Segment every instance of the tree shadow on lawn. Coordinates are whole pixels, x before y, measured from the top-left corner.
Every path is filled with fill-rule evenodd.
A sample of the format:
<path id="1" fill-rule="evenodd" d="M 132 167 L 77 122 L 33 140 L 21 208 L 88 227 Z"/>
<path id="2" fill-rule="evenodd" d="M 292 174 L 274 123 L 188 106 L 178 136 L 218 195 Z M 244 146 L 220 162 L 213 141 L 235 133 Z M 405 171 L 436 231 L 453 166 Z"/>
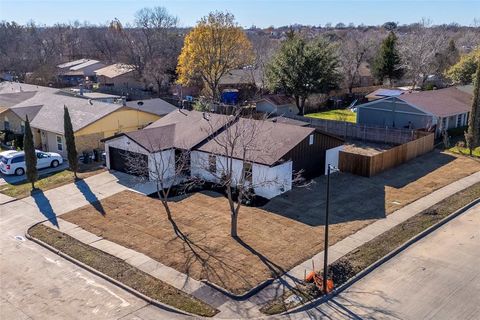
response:
<path id="1" fill-rule="evenodd" d="M 401 188 L 425 176 L 455 160 L 454 156 L 434 151 L 370 178 L 358 176 L 347 173 L 335 173 L 330 176 L 330 207 L 329 222 L 333 224 L 385 218 L 387 214 L 385 205 L 386 197 L 386 187 Z M 314 179 L 308 187 L 302 188 L 295 188 L 270 200 L 262 209 L 313 226 L 320 226 L 325 224 L 326 185 L 327 179 L 324 175 Z"/>
<path id="2" fill-rule="evenodd" d="M 74 183 L 77 188 L 82 194 L 89 203 L 104 217 L 106 213 L 100 201 L 88 185 L 83 179 L 77 179 Z"/>
<path id="3" fill-rule="evenodd" d="M 57 216 L 52 207 L 49 200 L 41 189 L 36 189 L 31 191 L 31 195 L 35 202 L 35 203 L 42 214 L 48 219 L 51 224 L 58 228 L 59 228 L 58 219 L 57 221 Z"/>
<path id="4" fill-rule="evenodd" d="M 184 269 L 186 274 L 189 275 L 189 271 L 193 264 L 198 263 L 202 266 L 202 272 L 207 280 L 220 286 L 223 288 L 229 288 L 229 285 L 222 280 L 228 276 L 229 274 L 240 280 L 247 286 L 251 287 L 256 285 L 256 283 L 251 283 L 251 278 L 248 277 L 248 271 L 246 272 L 228 263 L 228 260 L 223 257 L 209 248 L 198 244 L 204 239 L 200 239 L 195 241 L 190 238 L 188 234 L 184 233 L 176 223 L 172 217 L 170 216 L 168 220 L 172 226 L 174 232 L 177 238 L 183 242 L 183 252 L 191 254 L 185 258 Z M 208 237 L 204 234 L 204 238 Z M 175 240 L 173 239 L 168 242 Z"/>

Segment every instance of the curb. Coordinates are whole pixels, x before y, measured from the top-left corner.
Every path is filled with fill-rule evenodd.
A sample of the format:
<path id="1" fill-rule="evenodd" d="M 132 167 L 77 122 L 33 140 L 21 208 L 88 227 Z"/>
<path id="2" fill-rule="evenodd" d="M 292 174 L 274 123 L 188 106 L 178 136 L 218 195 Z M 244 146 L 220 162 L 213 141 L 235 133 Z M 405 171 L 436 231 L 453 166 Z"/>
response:
<path id="1" fill-rule="evenodd" d="M 36 223 L 28 228 L 25 234 L 26 238 L 40 245 L 65 259 L 86 270 L 104 279 L 132 294 L 148 303 L 166 311 L 182 315 L 190 316 L 196 318 L 203 317 L 201 316 L 178 309 L 172 306 L 167 305 L 157 300 L 153 299 L 113 278 L 87 265 L 80 261 L 73 258 L 50 245 L 34 237 L 29 234 L 29 230 L 34 227 L 48 220 L 46 220 Z"/>
<path id="2" fill-rule="evenodd" d="M 222 293 L 223 295 L 227 296 L 232 299 L 238 301 L 245 300 L 249 298 L 265 288 L 267 286 L 271 284 L 276 279 L 272 278 L 267 279 L 256 286 L 252 288 L 246 292 L 240 295 L 237 295 L 207 280 L 203 279 L 199 280 L 203 283 Z"/>
<path id="3" fill-rule="evenodd" d="M 398 247 L 363 270 L 354 276 L 349 280 L 328 294 L 315 299 L 279 314 L 280 315 L 286 315 L 307 310 L 324 303 L 342 292 L 383 264 L 406 249 L 413 244 L 427 236 L 466 211 L 480 203 L 480 199 L 476 199 L 468 204 L 449 215 L 410 239 Z"/>

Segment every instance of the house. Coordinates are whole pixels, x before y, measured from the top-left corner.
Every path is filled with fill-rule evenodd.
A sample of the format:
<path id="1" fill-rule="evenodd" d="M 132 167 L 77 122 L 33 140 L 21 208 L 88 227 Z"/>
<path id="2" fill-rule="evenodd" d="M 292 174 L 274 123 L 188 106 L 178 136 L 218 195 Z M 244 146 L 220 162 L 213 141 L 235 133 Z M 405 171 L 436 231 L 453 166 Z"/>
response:
<path id="1" fill-rule="evenodd" d="M 227 92 L 232 92 L 236 89 L 237 95 L 237 101 L 243 101 L 252 99 L 259 90 L 264 87 L 262 71 L 259 69 L 254 69 L 249 67 L 247 68 L 239 69 L 235 69 L 231 70 L 226 73 L 220 78 L 218 87 L 223 97 L 223 93 Z M 228 101 L 224 101 L 225 103 L 229 103 Z"/>
<path id="2" fill-rule="evenodd" d="M 144 159 L 150 169 L 146 175 L 153 181 L 159 164 L 166 177 L 174 178 L 175 166 L 179 151 L 189 150 L 189 170 L 184 171 L 184 175 L 197 177 L 210 182 L 218 182 L 225 169 L 225 164 L 228 159 L 232 160 L 234 171 L 233 176 L 238 178 L 242 169 L 251 171 L 251 185 L 257 195 L 267 198 L 272 198 L 292 188 L 292 180 L 296 173 L 301 173 L 304 178 L 326 173 L 327 163 L 337 165 L 339 152 L 343 147 L 343 140 L 307 127 L 268 121 L 264 121 L 193 111 L 179 110 L 169 114 L 142 130 L 124 133 L 104 140 L 108 169 L 130 173 L 127 154 Z M 228 156 L 219 143 L 232 132 L 238 133 L 238 146 L 247 141 L 251 144 L 244 158 L 241 148 L 237 147 Z"/>
<path id="3" fill-rule="evenodd" d="M 60 82 L 66 85 L 75 86 L 82 83 L 86 81 L 95 81 L 96 75 L 94 71 L 101 68 L 106 65 L 97 60 L 91 59 L 80 59 L 58 65 L 57 64 L 58 75 Z"/>
<path id="4" fill-rule="evenodd" d="M 147 112 L 121 104 L 112 104 L 64 95 L 60 90 L 42 87 L 36 91 L 25 91 L 11 92 L 17 88 L 33 89 L 37 86 L 21 86 L 17 83 L 10 83 L 2 82 L 0 86 L 0 105 L 4 107 L 0 115 L 0 129 L 5 129 L 6 126 L 21 133 L 26 116 L 28 115 L 33 132 L 35 147 L 41 150 L 56 152 L 66 157 L 64 130 L 64 106 L 68 107 L 76 140 L 76 145 L 79 152 L 88 151 L 103 147 L 102 139 L 119 133 L 138 130 L 159 119 L 160 116 L 152 112 Z"/>
<path id="5" fill-rule="evenodd" d="M 178 110 L 178 108 L 164 100 L 159 98 L 155 98 L 151 99 L 139 100 L 127 101 L 126 106 L 132 109 L 136 109 L 145 112 L 160 116 L 165 116 L 173 111 Z"/>
<path id="6" fill-rule="evenodd" d="M 100 85 L 100 86 L 114 88 L 118 91 L 118 90 L 131 89 L 136 89 L 141 90 L 145 88 L 144 84 L 135 77 L 135 70 L 133 66 L 125 64 L 119 63 L 109 65 L 99 69 L 95 70 L 97 81 Z"/>
<path id="7" fill-rule="evenodd" d="M 372 72 L 370 66 L 367 62 L 361 62 L 359 67 L 358 70 L 358 79 L 354 86 L 359 87 L 366 87 L 373 86 L 375 83 L 375 79 L 372 74 Z"/>
<path id="8" fill-rule="evenodd" d="M 280 115 L 291 114 L 295 115 L 299 113 L 298 109 L 293 98 L 287 96 L 281 95 L 268 95 L 263 97 L 263 98 L 256 102 L 256 111 L 268 114 L 276 115 Z"/>
<path id="9" fill-rule="evenodd" d="M 372 92 L 365 96 L 365 98 L 369 101 L 373 101 L 385 98 L 386 97 L 394 97 L 399 96 L 405 93 L 407 91 L 400 89 L 389 89 L 381 88 Z"/>
<path id="10" fill-rule="evenodd" d="M 468 119 L 471 108 L 473 96 L 466 91 L 454 87 L 428 91 L 405 93 L 401 95 L 387 97 L 357 106 L 357 123 L 367 125 L 399 128 L 426 129 L 436 128 L 437 135 L 446 130 L 464 126 L 468 124 Z"/>

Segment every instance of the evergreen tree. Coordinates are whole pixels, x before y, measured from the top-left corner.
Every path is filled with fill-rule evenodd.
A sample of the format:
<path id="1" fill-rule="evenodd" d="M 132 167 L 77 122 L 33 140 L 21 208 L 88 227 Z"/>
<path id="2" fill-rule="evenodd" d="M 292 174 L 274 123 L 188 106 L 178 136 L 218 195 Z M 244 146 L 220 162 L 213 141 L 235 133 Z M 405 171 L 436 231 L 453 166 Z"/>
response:
<path id="1" fill-rule="evenodd" d="M 383 41 L 381 46 L 374 61 L 373 68 L 373 72 L 376 78 L 382 81 L 386 78 L 392 83 L 392 80 L 396 79 L 400 79 L 403 75 L 403 70 L 401 67 L 401 61 L 397 46 L 397 38 L 394 32 L 392 30 L 384 41 Z"/>
<path id="2" fill-rule="evenodd" d="M 27 181 L 31 183 L 32 187 L 32 190 L 36 188 L 34 184 L 36 180 L 37 182 L 38 177 L 37 166 L 37 159 L 33 140 L 33 136 L 30 125 L 29 120 L 27 115 L 25 123 L 24 144 L 25 161 L 26 167 L 26 173 Z"/>
<path id="3" fill-rule="evenodd" d="M 78 163 L 78 157 L 76 148 L 75 144 L 75 140 L 74 133 L 68 109 L 65 105 L 64 107 L 64 132 L 68 157 L 69 165 L 70 169 L 74 174 L 75 179 L 77 179 Z"/>
<path id="4" fill-rule="evenodd" d="M 474 81 L 474 87 L 473 98 L 472 109 L 470 113 L 469 124 L 467 136 L 467 140 L 468 146 L 470 150 L 471 155 L 473 150 L 480 145 L 480 59 L 477 62 L 477 68 Z"/>
<path id="5" fill-rule="evenodd" d="M 335 48 L 324 39 L 320 38 L 312 41 L 307 41 L 293 32 L 289 32 L 279 51 L 273 58 L 267 67 L 266 74 L 267 81 L 269 88 L 273 91 L 281 91 L 295 98 L 296 104 L 300 114 L 304 115 L 304 104 L 309 95 L 315 93 L 327 93 L 338 86 L 340 78 L 338 71 L 338 67 L 339 63 Z"/>

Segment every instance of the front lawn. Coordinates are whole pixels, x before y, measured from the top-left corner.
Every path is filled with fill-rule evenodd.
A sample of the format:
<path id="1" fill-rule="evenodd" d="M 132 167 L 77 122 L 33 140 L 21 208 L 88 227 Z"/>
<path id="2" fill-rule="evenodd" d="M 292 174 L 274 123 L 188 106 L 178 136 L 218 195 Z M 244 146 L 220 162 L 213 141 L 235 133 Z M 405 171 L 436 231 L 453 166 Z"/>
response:
<path id="1" fill-rule="evenodd" d="M 356 113 L 350 110 L 346 109 L 338 109 L 334 110 L 330 110 L 321 112 L 307 114 L 306 117 L 310 117 L 313 118 L 330 120 L 343 121 L 349 122 L 356 123 Z"/>
<path id="2" fill-rule="evenodd" d="M 35 183 L 35 187 L 44 191 L 64 185 L 70 183 L 74 183 L 74 177 L 73 173 L 69 170 L 65 170 L 63 171 L 41 175 L 41 170 L 39 180 Z M 31 188 L 31 184 L 28 182 L 21 182 L 19 183 L 7 183 L 3 185 L 0 185 L 0 193 L 4 194 L 11 197 L 18 198 L 22 198 L 30 196 Z M 86 178 L 104 171 L 104 168 L 98 168 L 82 167 L 81 172 L 77 174 L 80 179 Z"/>
<path id="3" fill-rule="evenodd" d="M 261 208 L 241 207 L 238 223 L 240 242 L 230 237 L 230 218 L 228 202 L 222 195 L 210 193 L 196 193 L 178 201 L 170 201 L 173 220 L 169 220 L 159 200 L 129 192 L 123 192 L 99 201 L 105 214 L 101 215 L 94 207 L 88 206 L 63 214 L 61 218 L 78 225 L 82 228 L 106 239 L 144 254 L 197 280 L 206 279 L 236 294 L 242 294 L 271 277 L 276 277 L 323 250 L 325 199 L 325 177 L 321 176 L 306 188 L 296 188 L 271 200 Z M 340 173 L 331 178 L 330 239 L 332 245 L 375 221 L 430 193 L 435 190 L 480 170 L 480 163 L 470 158 L 436 152 L 432 152 L 393 169 L 369 178 Z"/>

